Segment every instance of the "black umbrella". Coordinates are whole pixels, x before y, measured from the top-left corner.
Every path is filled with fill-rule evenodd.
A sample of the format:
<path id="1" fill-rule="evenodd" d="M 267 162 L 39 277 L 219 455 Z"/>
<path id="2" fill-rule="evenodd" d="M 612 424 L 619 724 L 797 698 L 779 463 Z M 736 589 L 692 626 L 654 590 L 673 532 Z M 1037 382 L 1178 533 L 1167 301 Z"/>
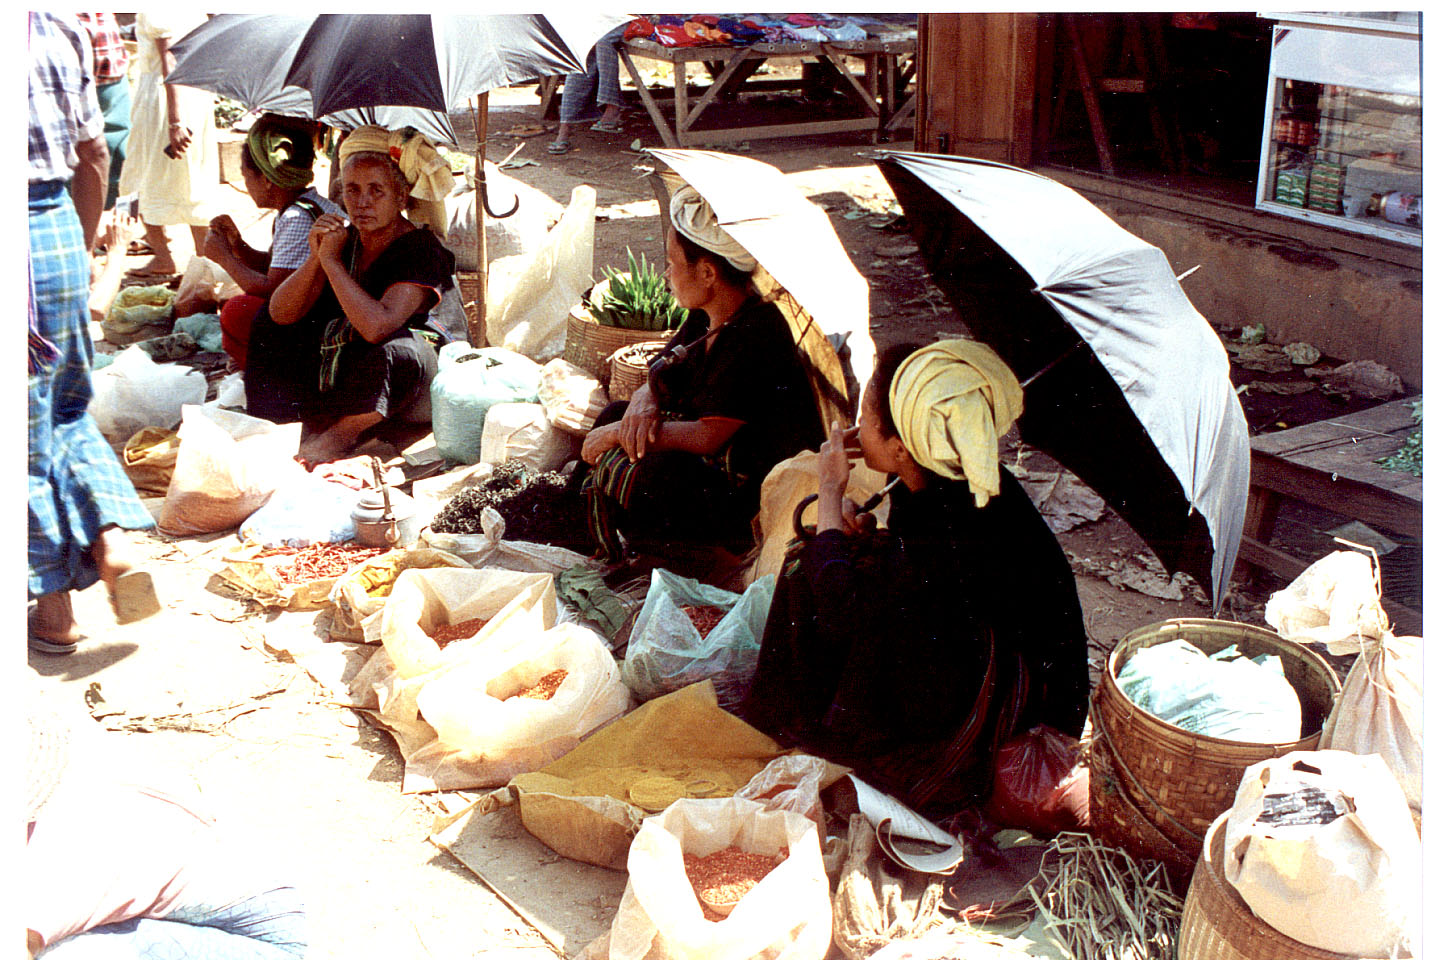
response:
<path id="1" fill-rule="evenodd" d="M 1239 544 L 1247 503 L 1249 468 L 1249 431 L 1229 376 L 1229 357 L 1214 331 L 1184 295 L 1162 251 L 1131 235 L 1073 190 L 1039 174 L 983 160 L 885 151 L 873 155 L 896 195 L 933 277 L 973 336 L 993 347 L 1026 385 L 1024 413 L 1017 424 L 1025 441 L 1047 452 L 1091 486 L 1147 542 L 1170 571 L 1183 570 L 1210 584 L 1215 609 L 1223 598 Z"/>

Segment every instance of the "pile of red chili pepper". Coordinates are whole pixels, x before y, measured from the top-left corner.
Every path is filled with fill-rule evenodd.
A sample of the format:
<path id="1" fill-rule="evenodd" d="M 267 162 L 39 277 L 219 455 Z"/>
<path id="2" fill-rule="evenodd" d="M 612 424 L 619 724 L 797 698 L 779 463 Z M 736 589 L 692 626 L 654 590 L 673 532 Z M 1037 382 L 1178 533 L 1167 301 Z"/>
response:
<path id="1" fill-rule="evenodd" d="M 284 547 L 268 548 L 255 555 L 257 559 L 285 555 L 293 557 L 288 563 L 278 563 L 272 567 L 272 572 L 281 585 L 288 586 L 341 576 L 362 562 L 386 552 L 386 548 L 354 546 L 349 544 L 316 543 L 302 548 Z"/>
<path id="2" fill-rule="evenodd" d="M 712 606 L 699 606 L 681 605 L 681 610 L 687 614 L 702 638 L 706 637 L 711 630 L 724 618 L 726 611 L 718 607 Z"/>

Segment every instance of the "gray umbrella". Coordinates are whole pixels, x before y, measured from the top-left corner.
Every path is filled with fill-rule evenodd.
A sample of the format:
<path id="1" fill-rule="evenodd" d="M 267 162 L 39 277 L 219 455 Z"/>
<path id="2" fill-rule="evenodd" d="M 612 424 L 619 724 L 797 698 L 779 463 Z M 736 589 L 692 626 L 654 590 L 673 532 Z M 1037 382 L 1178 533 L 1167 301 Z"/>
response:
<path id="1" fill-rule="evenodd" d="M 893 188 L 934 279 L 974 336 L 992 346 L 1027 385 L 1020 431 L 1023 439 L 1053 456 L 1101 494 L 1170 568 L 1209 578 L 1215 610 L 1224 596 L 1240 541 L 1248 494 L 1250 449 L 1247 424 L 1231 381 L 1228 355 L 1215 332 L 1185 296 L 1163 252 L 1129 233 L 1073 190 L 1039 174 L 993 162 L 960 157 L 881 151 L 872 155 Z"/>

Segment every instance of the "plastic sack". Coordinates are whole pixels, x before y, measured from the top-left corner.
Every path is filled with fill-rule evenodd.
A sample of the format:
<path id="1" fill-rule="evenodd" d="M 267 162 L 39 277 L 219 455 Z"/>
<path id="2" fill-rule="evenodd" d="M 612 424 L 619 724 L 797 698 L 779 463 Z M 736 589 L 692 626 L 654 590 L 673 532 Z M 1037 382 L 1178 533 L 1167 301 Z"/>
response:
<path id="1" fill-rule="evenodd" d="M 480 461 L 496 464 L 517 460 L 536 473 L 554 471 L 578 456 L 581 441 L 578 437 L 555 428 L 547 418 L 544 407 L 537 403 L 503 403 L 492 406 L 487 413 L 481 440 Z"/>
<path id="2" fill-rule="evenodd" d="M 775 587 L 775 576 L 763 577 L 738 595 L 655 567 L 646 600 L 632 628 L 622 670 L 625 682 L 640 700 L 648 700 L 706 678 L 713 680 L 720 705 L 728 709 L 744 699 L 757 665 L 763 633 Z M 710 606 L 725 610 L 725 616 L 702 638 L 682 606 Z"/>
<path id="3" fill-rule="evenodd" d="M 1010 739 L 998 749 L 995 762 L 994 788 L 986 810 L 987 814 L 1000 823 L 1025 829 L 1036 835 L 1049 836 L 1066 831 L 1089 829 L 1089 768 L 1082 765 L 1079 741 L 1045 725 L 1038 725 Z"/>
<path id="4" fill-rule="evenodd" d="M 493 567 L 517 571 L 557 574 L 578 565 L 597 568 L 601 565 L 592 559 L 569 549 L 552 545 L 525 541 L 505 541 L 505 520 L 493 507 L 486 507 L 481 516 L 482 534 L 454 534 L 437 532 L 426 526 L 417 538 L 419 544 L 455 554 L 474 567 Z"/>
<path id="5" fill-rule="evenodd" d="M 236 527 L 264 505 L 276 488 L 304 476 L 305 470 L 293 459 L 299 447 L 301 424 L 279 425 L 243 414 L 187 404 L 184 409 L 179 434 L 181 447 L 158 521 L 161 532 L 174 536 L 214 532 Z"/>
<path id="6" fill-rule="evenodd" d="M 756 801 L 766 810 L 784 810 L 802 815 L 824 827 L 824 810 L 820 795 L 821 785 L 827 778 L 829 764 L 824 759 L 804 754 L 790 754 L 774 759 L 748 783 L 734 794 L 736 798 Z"/>
<path id="7" fill-rule="evenodd" d="M 1361 755 L 1376 754 L 1387 764 L 1403 791 L 1411 810 L 1418 815 L 1422 808 L 1423 704 L 1423 662 L 1420 638 L 1387 635 L 1379 641 L 1368 641 L 1345 678 L 1335 705 L 1321 732 L 1320 748 L 1342 750 Z"/>
<path id="8" fill-rule="evenodd" d="M 563 206 L 541 190 L 507 175 L 492 162 L 485 161 L 487 190 L 492 206 L 498 210 L 508 209 L 518 200 L 518 208 L 513 215 L 500 219 L 484 217 L 486 256 L 491 259 L 531 253 L 542 244 L 547 233 L 563 214 Z M 457 270 L 472 271 L 477 269 L 476 221 L 475 210 L 476 193 L 472 174 L 468 174 L 444 201 L 448 222 L 444 243 L 454 256 Z"/>
<path id="9" fill-rule="evenodd" d="M 222 332 L 218 314 L 212 311 L 196 312 L 176 320 L 173 328 L 174 332 L 188 334 L 195 342 L 200 351 L 216 353 L 223 352 Z"/>
<path id="10" fill-rule="evenodd" d="M 435 730 L 442 745 L 475 756 L 506 763 L 508 771 L 482 786 L 501 786 L 517 773 L 540 768 L 572 749 L 585 734 L 630 708 L 630 696 L 620 679 L 617 664 L 594 632 L 572 623 L 559 623 L 506 656 L 492 656 L 482 647 L 434 677 L 418 693 L 417 704 L 422 716 Z M 567 674 L 549 700 L 514 696 L 552 672 L 563 669 Z"/>
<path id="11" fill-rule="evenodd" d="M 1226 828 L 1224 844 L 1224 875 L 1255 914 L 1283 934 L 1308 945 L 1338 953 L 1368 957 L 1408 956 L 1418 944 L 1421 876 L 1420 843 L 1402 791 L 1381 758 L 1334 751 L 1299 751 L 1249 766 L 1242 777 Z"/>
<path id="12" fill-rule="evenodd" d="M 246 410 L 247 402 L 242 372 L 238 371 L 227 375 L 219 382 L 215 399 L 209 402 L 217 407 L 243 412 Z"/>
<path id="13" fill-rule="evenodd" d="M 437 373 L 431 384 L 432 425 L 437 451 L 448 460 L 463 463 L 476 463 L 480 458 L 485 417 L 490 407 L 499 403 L 536 401 L 540 366 L 513 351 L 501 348 L 475 348 L 457 341 L 441 348 Z"/>
<path id="14" fill-rule="evenodd" d="M 380 615 L 400 574 L 407 569 L 424 569 L 442 567 L 469 569 L 469 565 L 460 558 L 443 551 L 420 547 L 402 550 L 392 550 L 366 561 L 337 579 L 326 598 L 334 608 L 330 626 L 330 639 L 380 644 Z"/>
<path id="15" fill-rule="evenodd" d="M 198 313 L 216 313 L 223 302 L 245 292 L 218 263 L 198 254 L 191 257 L 186 267 L 175 295 L 175 317 L 182 318 Z"/>
<path id="16" fill-rule="evenodd" d="M 731 798 L 711 800 L 680 800 L 642 825 L 629 849 L 627 885 L 609 933 L 609 960 L 746 960 L 760 956 L 788 960 L 821 960 L 830 948 L 832 916 L 829 885 L 824 869 L 816 825 L 807 818 L 787 811 L 767 811 L 752 801 Z M 723 920 L 707 920 L 684 868 L 683 854 L 706 856 L 731 845 L 749 853 L 775 855 L 788 850 L 788 855 L 753 887 Z"/>
<path id="17" fill-rule="evenodd" d="M 1332 655 L 1345 655 L 1359 652 L 1364 639 L 1377 639 L 1389 631 L 1389 621 L 1381 605 L 1377 576 L 1369 556 L 1355 551 L 1336 551 L 1309 566 L 1290 585 L 1270 596 L 1265 608 L 1265 620 L 1283 638 L 1302 643 L 1325 643 Z"/>
<path id="18" fill-rule="evenodd" d="M 1136 650 L 1116 677 L 1120 689 L 1133 703 L 1169 723 L 1195 733 L 1216 738 L 1263 743 L 1291 743 L 1301 738 L 1301 709 L 1298 696 L 1284 675 L 1282 661 L 1266 654 L 1252 660 L 1239 654 L 1233 645 L 1209 657 L 1187 641 L 1175 640 Z"/>
<path id="19" fill-rule="evenodd" d="M 242 540 L 270 547 L 304 547 L 316 543 L 337 543 L 355 539 L 355 529 L 352 514 L 360 492 L 305 472 L 276 489 L 264 505 L 251 514 L 241 525 L 239 535 Z"/>
<path id="20" fill-rule="evenodd" d="M 138 495 L 152 497 L 165 495 L 174 470 L 179 448 L 179 440 L 177 431 L 146 427 L 137 432 L 127 440 L 121 453 L 121 462 Z"/>
<path id="21" fill-rule="evenodd" d="M 112 302 L 101 325 L 106 333 L 129 335 L 139 331 L 142 327 L 169 319 L 173 314 L 176 292 L 164 285 L 129 286 L 120 290 Z"/>
<path id="22" fill-rule="evenodd" d="M 538 390 L 538 397 L 550 421 L 557 429 L 581 436 L 593 428 L 595 420 L 608 404 L 609 398 L 597 379 L 578 366 L 558 356 L 544 364 L 541 371 Z"/>
<path id="23" fill-rule="evenodd" d="M 206 377 L 199 371 L 172 363 L 158 364 L 139 346 L 131 346 L 117 354 L 113 363 L 92 375 L 93 392 L 88 408 L 102 434 L 113 444 L 122 443 L 144 427 L 157 427 L 168 431 L 180 423 L 182 410 L 185 405 L 203 403 L 207 392 Z"/>
<path id="24" fill-rule="evenodd" d="M 572 191 L 570 202 L 558 224 L 547 234 L 544 243 L 530 254 L 500 258 L 489 264 L 487 334 L 493 342 L 544 363 L 564 351 L 568 313 L 592 283 L 592 275 L 596 194 L 593 187 L 578 184 Z"/>

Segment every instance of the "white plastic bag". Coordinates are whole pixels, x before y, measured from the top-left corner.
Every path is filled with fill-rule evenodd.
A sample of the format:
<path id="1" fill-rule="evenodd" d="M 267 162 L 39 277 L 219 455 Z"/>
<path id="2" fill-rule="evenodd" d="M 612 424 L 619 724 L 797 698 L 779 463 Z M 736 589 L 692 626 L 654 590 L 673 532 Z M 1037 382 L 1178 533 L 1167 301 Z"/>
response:
<path id="1" fill-rule="evenodd" d="M 495 464 L 518 460 L 533 472 L 547 472 L 557 470 L 579 454 L 580 438 L 556 429 L 547 417 L 543 406 L 538 403 L 501 403 L 493 406 L 487 411 L 481 442 L 480 461 Z"/>
<path id="2" fill-rule="evenodd" d="M 428 527 L 423 528 L 417 540 L 420 544 L 455 554 L 474 567 L 494 567 L 508 570 L 557 574 L 578 565 L 599 569 L 599 563 L 584 555 L 562 547 L 533 542 L 505 540 L 505 521 L 493 507 L 487 507 L 481 514 L 481 534 L 455 534 L 438 532 Z"/>
<path id="3" fill-rule="evenodd" d="M 223 267 L 206 257 L 196 254 L 188 262 L 175 295 L 175 317 L 185 317 L 197 313 L 207 312 L 214 313 L 223 302 L 245 292 L 229 275 Z"/>
<path id="4" fill-rule="evenodd" d="M 497 404 L 534 401 L 537 397 L 540 368 L 535 362 L 511 350 L 500 348 L 475 348 L 457 341 L 444 346 L 439 352 L 438 371 L 430 387 L 433 432 L 437 451 L 448 460 L 463 463 L 474 463 L 480 459 L 484 425 L 489 409 Z"/>
<path id="5" fill-rule="evenodd" d="M 356 533 L 352 513 L 361 492 L 304 472 L 276 489 L 265 504 L 249 516 L 241 525 L 239 533 L 242 540 L 270 547 L 305 547 L 315 543 L 338 543 L 353 539 Z"/>
<path id="6" fill-rule="evenodd" d="M 595 420 L 609 402 L 606 392 L 597 379 L 578 366 L 562 358 L 558 357 L 545 363 L 541 370 L 538 395 L 547 417 L 558 429 L 583 437 L 594 425 Z"/>
<path id="7" fill-rule="evenodd" d="M 1320 748 L 1342 750 L 1362 755 L 1375 754 L 1385 761 L 1404 792 L 1411 810 L 1418 814 L 1422 810 L 1423 703 L 1423 659 L 1420 638 L 1387 635 L 1378 641 L 1368 641 L 1346 676 L 1335 705 L 1323 729 L 1319 743 Z"/>
<path id="8" fill-rule="evenodd" d="M 540 190 L 507 175 L 492 162 L 485 161 L 487 192 L 493 209 L 508 210 L 518 199 L 518 207 L 513 215 L 499 219 L 487 216 L 484 220 L 486 236 L 486 255 L 491 259 L 531 253 L 542 244 L 547 233 L 563 214 L 563 206 Z M 455 190 L 445 200 L 448 224 L 444 244 L 456 258 L 456 270 L 476 271 L 476 227 L 475 206 L 477 194 L 473 184 L 473 175 L 467 174 L 464 182 L 458 182 Z"/>
<path id="9" fill-rule="evenodd" d="M 1252 660 L 1240 655 L 1233 645 L 1209 657 L 1186 640 L 1175 640 L 1136 650 L 1116 677 L 1123 694 L 1138 706 L 1165 721 L 1192 732 L 1216 738 L 1259 743 L 1290 743 L 1301 739 L 1301 709 L 1298 696 L 1285 677 L 1281 660 L 1264 654 Z"/>
<path id="10" fill-rule="evenodd" d="M 1403 794 L 1381 758 L 1332 750 L 1312 752 L 1300 751 L 1252 765 L 1243 774 L 1226 828 L 1223 859 L 1226 878 L 1257 916 L 1288 937 L 1321 949 L 1362 957 L 1408 956 L 1417 943 L 1420 914 L 1420 843 Z"/>
<path id="11" fill-rule="evenodd" d="M 564 351 L 568 313 L 591 284 L 594 243 L 595 188 L 581 184 L 573 189 L 570 202 L 558 224 L 547 235 L 544 243 L 530 254 L 498 259 L 491 263 L 488 278 L 488 299 L 487 334 L 493 342 L 545 363 Z"/>
<path id="12" fill-rule="evenodd" d="M 111 444 L 122 443 L 144 427 L 156 427 L 167 430 L 173 429 L 180 422 L 183 405 L 203 403 L 207 392 L 206 377 L 198 371 L 175 363 L 157 364 L 145 351 L 132 345 L 116 355 L 114 362 L 92 375 L 93 394 L 88 408 L 101 432 Z"/>
<path id="13" fill-rule="evenodd" d="M 237 526 L 267 502 L 273 491 L 289 481 L 303 477 L 304 469 L 293 459 L 299 447 L 301 424 L 279 425 L 243 414 L 187 404 L 183 409 L 179 433 L 180 445 L 175 468 L 158 521 L 162 533 L 180 536 L 226 530 Z"/>
<path id="14" fill-rule="evenodd" d="M 753 801 L 731 798 L 708 800 L 678 799 L 660 814 L 646 820 L 631 843 L 628 858 L 629 880 L 609 933 L 610 960 L 738 960 L 767 956 L 776 960 L 821 960 L 830 948 L 832 917 L 829 883 L 824 870 L 816 825 L 801 815 L 786 811 L 766 811 Z M 706 919 L 684 868 L 683 853 L 704 857 L 731 845 L 746 852 L 774 855 L 788 849 L 788 856 L 743 897 L 728 916 L 718 922 Z"/>
<path id="15" fill-rule="evenodd" d="M 824 809 L 820 796 L 821 784 L 825 780 L 829 764 L 821 758 L 804 754 L 788 754 L 773 760 L 748 783 L 734 794 L 736 798 L 756 801 L 766 810 L 785 810 L 802 815 L 824 827 Z"/>
<path id="16" fill-rule="evenodd" d="M 1381 605 L 1375 572 L 1367 555 L 1353 551 L 1336 551 L 1314 563 L 1284 589 L 1272 594 L 1265 607 L 1265 620 L 1283 638 L 1304 643 L 1326 643 L 1331 655 L 1345 655 L 1358 652 L 1364 639 L 1377 639 L 1389 631 L 1389 621 Z"/>
<path id="17" fill-rule="evenodd" d="M 707 678 L 713 681 L 720 706 L 730 708 L 743 700 L 757 665 L 760 645 L 776 583 L 773 574 L 751 584 L 741 595 L 655 568 L 652 572 L 650 588 L 630 635 L 622 672 L 626 683 L 638 698 L 645 701 Z M 724 617 L 703 638 L 682 606 L 715 607 L 725 611 Z"/>

